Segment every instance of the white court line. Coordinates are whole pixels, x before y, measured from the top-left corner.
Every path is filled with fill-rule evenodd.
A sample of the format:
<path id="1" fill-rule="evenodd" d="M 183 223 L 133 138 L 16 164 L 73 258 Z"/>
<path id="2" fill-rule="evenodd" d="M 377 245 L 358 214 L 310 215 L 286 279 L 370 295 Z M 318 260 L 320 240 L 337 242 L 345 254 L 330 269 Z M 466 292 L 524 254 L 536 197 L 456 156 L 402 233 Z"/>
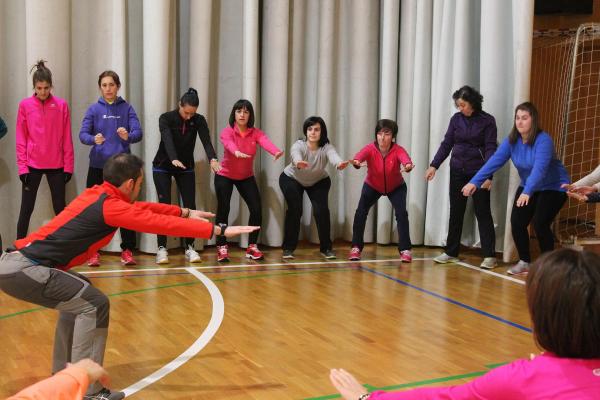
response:
<path id="1" fill-rule="evenodd" d="M 190 267 L 183 268 L 199 279 L 207 288 L 211 296 L 213 306 L 211 318 L 206 328 L 198 339 L 186 350 L 173 360 L 158 370 L 123 390 L 125 396 L 129 396 L 139 391 L 161 379 L 178 368 L 199 353 L 210 341 L 217 331 L 223 320 L 224 314 L 224 303 L 222 295 L 216 285 L 208 278 L 203 274 Z"/>
<path id="2" fill-rule="evenodd" d="M 502 274 L 488 270 L 480 268 L 464 262 L 455 262 L 451 264 L 456 264 L 464 267 L 484 273 L 497 277 L 513 282 L 523 285 L 525 285 L 525 281 L 517 279 L 507 275 Z"/>

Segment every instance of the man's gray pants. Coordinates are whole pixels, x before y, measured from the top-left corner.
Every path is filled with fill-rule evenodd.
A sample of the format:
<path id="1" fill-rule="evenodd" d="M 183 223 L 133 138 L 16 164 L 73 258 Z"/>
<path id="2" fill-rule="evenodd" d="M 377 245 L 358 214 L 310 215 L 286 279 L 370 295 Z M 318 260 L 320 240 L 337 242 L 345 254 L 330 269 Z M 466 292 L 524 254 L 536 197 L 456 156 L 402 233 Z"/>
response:
<path id="1" fill-rule="evenodd" d="M 109 301 L 106 295 L 93 286 L 85 277 L 75 272 L 68 272 L 40 265 L 25 257 L 20 252 L 4 253 L 0 256 L 0 290 L 15 298 L 59 311 L 60 315 L 56 326 L 52 370 L 53 374 L 65 368 L 68 362 L 73 363 L 85 358 L 90 358 L 102 366 L 108 332 L 109 314 Z M 100 384 L 94 383 L 88 389 L 88 394 L 96 393 L 102 388 Z"/>

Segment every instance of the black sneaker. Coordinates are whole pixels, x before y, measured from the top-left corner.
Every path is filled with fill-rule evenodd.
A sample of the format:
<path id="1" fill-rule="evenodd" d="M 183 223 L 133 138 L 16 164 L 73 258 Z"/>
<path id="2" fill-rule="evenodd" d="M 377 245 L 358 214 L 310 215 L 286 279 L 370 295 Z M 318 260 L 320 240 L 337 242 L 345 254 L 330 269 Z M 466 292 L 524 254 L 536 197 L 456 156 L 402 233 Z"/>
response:
<path id="1" fill-rule="evenodd" d="M 122 392 L 112 392 L 108 389 L 107 388 L 103 388 L 98 392 L 94 394 L 88 395 L 86 395 L 82 398 L 85 400 L 120 400 L 124 398 L 125 394 Z"/>
<path id="2" fill-rule="evenodd" d="M 293 251 L 292 250 L 284 249 L 283 251 L 282 258 L 285 259 L 293 259 L 294 257 Z"/>
<path id="3" fill-rule="evenodd" d="M 321 251 L 321 255 L 326 259 L 335 259 L 337 258 L 336 254 L 333 250 L 329 249 L 325 251 Z"/>

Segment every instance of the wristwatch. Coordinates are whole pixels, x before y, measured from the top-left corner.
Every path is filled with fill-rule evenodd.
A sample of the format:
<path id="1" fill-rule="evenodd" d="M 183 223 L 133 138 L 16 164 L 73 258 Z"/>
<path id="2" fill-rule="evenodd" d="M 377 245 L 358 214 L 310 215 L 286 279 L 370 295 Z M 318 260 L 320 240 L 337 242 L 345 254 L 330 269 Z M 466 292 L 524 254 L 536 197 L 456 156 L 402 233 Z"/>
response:
<path id="1" fill-rule="evenodd" d="M 218 223 L 217 225 L 219 226 L 220 230 L 220 234 L 216 236 L 224 237 L 225 236 L 225 232 L 228 226 L 228 224 L 224 223 Z"/>

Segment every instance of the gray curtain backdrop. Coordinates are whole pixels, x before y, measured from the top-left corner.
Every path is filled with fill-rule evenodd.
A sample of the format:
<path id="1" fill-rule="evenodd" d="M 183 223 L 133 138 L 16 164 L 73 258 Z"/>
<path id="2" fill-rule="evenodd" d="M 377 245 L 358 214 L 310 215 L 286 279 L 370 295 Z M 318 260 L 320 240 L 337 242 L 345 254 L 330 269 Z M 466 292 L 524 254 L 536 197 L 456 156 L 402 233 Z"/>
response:
<path id="1" fill-rule="evenodd" d="M 97 75 L 108 68 L 120 74 L 123 85 L 119 94 L 135 107 L 144 129 L 144 140 L 131 148 L 146 161 L 143 198 L 154 202 L 157 198 L 151 176 L 151 162 L 159 144 L 158 116 L 176 106 L 177 99 L 191 85 L 201 94 L 199 112 L 207 117 L 215 149 L 222 155 L 218 134 L 227 122 L 233 103 L 241 97 L 253 101 L 258 125 L 287 156 L 277 161 L 263 151 L 256 159 L 255 170 L 263 201 L 263 226 L 260 241 L 268 246 L 281 246 L 285 205 L 277 179 L 289 159 L 289 148 L 302 134 L 302 120 L 313 114 L 325 118 L 331 140 L 343 158 L 350 158 L 374 137 L 374 125 L 379 118 L 397 119 L 400 129 L 397 141 L 408 150 L 417 167 L 407 177 L 411 236 L 414 244 L 444 245 L 448 218 L 448 162 L 444 163 L 433 182 L 426 184 L 423 175 L 444 134 L 450 117 L 455 111 L 450 94 L 465 83 L 478 87 L 484 96 L 484 109 L 497 118 L 500 141 L 511 129 L 513 105 L 528 98 L 534 0 L 151 0 L 1 0 L 0 9 L 0 114 L 9 127 L 9 134 L 0 143 L 0 202 L 2 209 L 0 229 L 5 243 L 14 240 L 22 188 L 16 174 L 14 131 L 18 102 L 33 93 L 29 70 L 37 59 L 46 59 L 54 77 L 54 94 L 69 100 L 76 154 L 75 177 L 67 186 L 69 200 L 85 188 L 89 147 L 80 144 L 77 136 L 85 109 L 98 99 Z M 333 183 L 330 195 L 333 238 L 349 239 L 365 171 L 349 168 L 345 172 L 330 171 Z M 498 250 L 505 248 L 505 259 L 510 257 L 512 243 L 506 219 L 511 207 L 507 200 L 517 181 L 507 167 L 494 178 L 493 211 L 497 226 Z M 387 199 L 383 197 L 370 214 L 365 240 L 388 244 L 397 240 L 393 212 Z M 217 209 L 212 176 L 202 146 L 197 144 L 196 157 L 198 209 Z M 30 229 L 35 229 L 53 216 L 46 181 L 41 185 Z M 231 224 L 245 224 L 249 213 L 236 193 L 232 199 Z M 305 201 L 301 236 L 317 242 L 309 201 Z M 477 245 L 476 224 L 471 212 L 465 221 L 464 244 Z M 141 234 L 140 250 L 155 252 L 155 236 Z M 106 249 L 117 250 L 118 236 Z"/>

